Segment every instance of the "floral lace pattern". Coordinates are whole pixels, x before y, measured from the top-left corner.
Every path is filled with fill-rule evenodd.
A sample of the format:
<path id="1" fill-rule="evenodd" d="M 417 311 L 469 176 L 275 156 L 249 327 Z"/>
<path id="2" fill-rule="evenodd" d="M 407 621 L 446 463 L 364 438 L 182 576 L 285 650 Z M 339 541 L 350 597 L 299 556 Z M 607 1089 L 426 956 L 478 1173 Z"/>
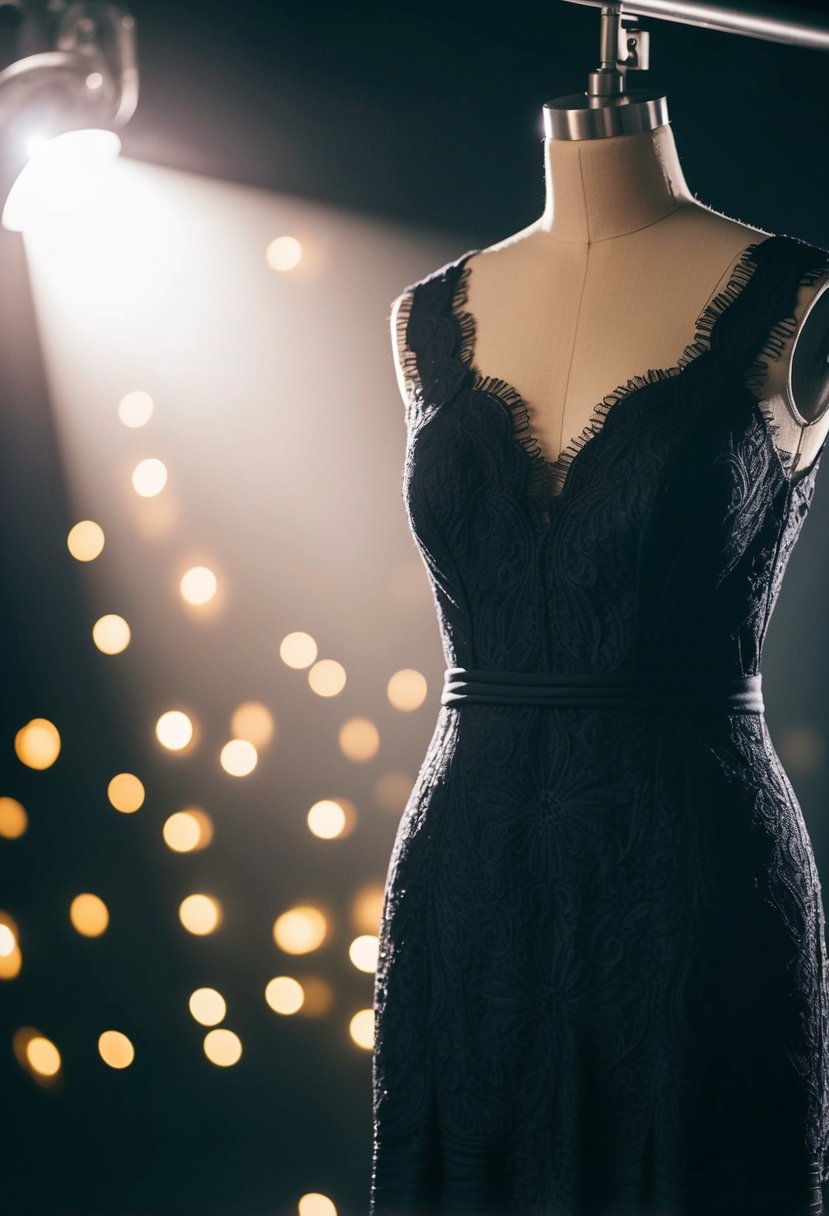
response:
<path id="1" fill-rule="evenodd" d="M 399 825 L 387 873 L 374 999 L 372 1216 L 623 1216 L 822 1216 L 829 1193 L 829 990 L 820 881 L 800 808 L 760 714 L 472 704 L 443 707 Z M 726 289 L 708 305 L 678 367 L 635 378 L 597 405 L 590 427 L 553 463 L 538 457 L 521 399 L 504 381 L 484 380 L 474 367 L 474 320 L 464 311 L 466 255 L 406 290 L 397 316 L 403 347 L 407 440 L 402 497 L 432 587 L 447 667 L 576 672 L 695 669 L 717 677 L 755 675 L 785 568 L 812 499 L 821 454 L 794 480 L 758 391 L 765 365 L 789 334 L 798 286 L 827 271 L 828 252 L 778 235 L 745 249 Z"/>

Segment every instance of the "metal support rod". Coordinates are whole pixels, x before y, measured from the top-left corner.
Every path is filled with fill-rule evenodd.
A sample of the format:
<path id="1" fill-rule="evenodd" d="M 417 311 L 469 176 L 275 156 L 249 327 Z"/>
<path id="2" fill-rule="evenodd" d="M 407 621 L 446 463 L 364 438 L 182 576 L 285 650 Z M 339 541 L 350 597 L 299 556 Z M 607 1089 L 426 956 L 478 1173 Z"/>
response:
<path id="1" fill-rule="evenodd" d="M 621 3 L 605 1 L 602 7 L 600 39 L 600 68 L 609 70 L 617 68 L 618 62 L 624 56 L 620 51 L 620 25 Z"/>
<path id="2" fill-rule="evenodd" d="M 744 7 L 734 4 L 708 3 L 703 0 L 621 0 L 622 15 L 650 17 L 753 37 L 758 39 L 829 51 L 829 17 L 819 17 L 808 10 L 755 0 Z M 567 2 L 597 8 L 607 7 L 607 0 L 563 0 Z"/>

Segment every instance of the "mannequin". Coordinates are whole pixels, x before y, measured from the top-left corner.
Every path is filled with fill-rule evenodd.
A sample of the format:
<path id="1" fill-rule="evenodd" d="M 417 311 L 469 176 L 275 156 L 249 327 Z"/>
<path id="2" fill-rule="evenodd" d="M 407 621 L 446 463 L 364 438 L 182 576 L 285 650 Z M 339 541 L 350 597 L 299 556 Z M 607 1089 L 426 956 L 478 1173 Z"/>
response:
<path id="1" fill-rule="evenodd" d="M 547 137 L 544 141 L 546 200 L 543 214 L 528 227 L 470 257 L 466 309 L 475 319 L 474 365 L 482 375 L 504 379 L 527 402 L 532 433 L 544 457 L 552 461 L 587 428 L 594 407 L 605 395 L 647 369 L 671 369 L 694 336 L 695 322 L 710 299 L 725 286 L 745 247 L 770 235 L 713 211 L 695 199 L 684 180 L 670 123 L 665 121 L 646 131 L 588 138 Z M 774 442 L 792 456 L 788 473 L 792 481 L 807 470 L 829 428 L 829 276 L 800 288 L 791 333 L 774 356 L 764 353 L 769 366 L 761 398 L 779 428 Z M 397 377 L 404 396 L 403 361 L 405 337 L 398 322 L 399 302 L 395 301 L 391 319 Z"/>
<path id="2" fill-rule="evenodd" d="M 829 424 L 829 250 L 732 220 L 697 202 L 682 175 L 663 96 L 624 90 L 622 50 L 648 59 L 643 31 L 619 28 L 619 4 L 602 5 L 602 62 L 585 93 L 548 102 L 544 109 L 547 204 L 536 223 L 486 249 L 469 251 L 401 292 L 390 311 L 407 430 L 401 494 L 434 599 L 446 669 L 436 726 L 397 830 L 386 881 L 375 978 L 371 1216 L 411 1212 L 671 1212 L 795 1216 L 829 1211 L 829 962 L 818 872 L 803 816 L 765 723 L 761 662 L 766 631 L 790 554 L 810 505 Z"/>
<path id="3" fill-rule="evenodd" d="M 817 868 L 804 819 L 765 723 L 761 666 L 764 639 L 786 565 L 811 501 L 829 422 L 829 250 L 732 220 L 697 202 L 684 182 L 663 97 L 625 91 L 618 55 L 633 45 L 640 68 L 648 46 L 609 3 L 603 15 L 602 66 L 590 76 L 590 90 L 545 105 L 546 205 L 536 223 L 484 250 L 473 249 L 402 291 L 390 310 L 407 439 L 401 488 L 407 517 L 433 593 L 446 669 L 435 729 L 397 830 L 386 882 L 376 970 L 371 1216 L 410 1212 L 558 1212 L 829 1213 L 829 963 Z"/>

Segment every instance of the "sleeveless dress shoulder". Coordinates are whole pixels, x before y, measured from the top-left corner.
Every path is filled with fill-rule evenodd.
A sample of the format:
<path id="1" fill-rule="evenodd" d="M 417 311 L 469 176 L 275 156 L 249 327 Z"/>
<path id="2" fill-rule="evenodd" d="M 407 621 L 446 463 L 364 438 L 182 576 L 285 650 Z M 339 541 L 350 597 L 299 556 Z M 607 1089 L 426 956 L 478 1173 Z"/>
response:
<path id="1" fill-rule="evenodd" d="M 800 806 L 766 728 L 762 691 L 761 651 L 787 563 L 811 503 L 823 448 L 795 474 L 760 390 L 767 366 L 794 332 L 797 291 L 829 273 L 829 251 L 777 234 L 747 246 L 724 289 L 708 303 L 677 365 L 640 374 L 598 402 L 587 428 L 553 461 L 545 460 L 532 434 L 527 404 L 506 381 L 481 376 L 474 363 L 474 318 L 465 309 L 469 252 L 404 291 L 397 299 L 407 437 L 402 492 L 407 518 L 432 589 L 447 671 L 434 731 L 397 829 L 386 880 L 374 994 L 372 1216 L 829 1216 L 829 986 L 820 880 Z"/>

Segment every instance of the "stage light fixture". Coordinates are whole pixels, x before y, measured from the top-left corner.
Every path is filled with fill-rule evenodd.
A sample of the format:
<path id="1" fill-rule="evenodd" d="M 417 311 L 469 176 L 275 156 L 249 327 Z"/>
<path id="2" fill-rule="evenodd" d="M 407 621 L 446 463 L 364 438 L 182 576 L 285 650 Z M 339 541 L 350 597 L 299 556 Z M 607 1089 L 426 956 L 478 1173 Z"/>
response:
<path id="1" fill-rule="evenodd" d="M 5 199 L 1 224 L 10 231 L 22 231 L 36 215 L 77 206 L 95 190 L 95 170 L 120 152 L 121 143 L 115 128 L 122 127 L 136 110 L 138 95 L 134 17 L 114 3 L 75 3 L 64 0 L 0 0 L 0 10 L 14 9 L 18 15 L 17 50 L 24 54 L 0 71 L 0 198 Z"/>

